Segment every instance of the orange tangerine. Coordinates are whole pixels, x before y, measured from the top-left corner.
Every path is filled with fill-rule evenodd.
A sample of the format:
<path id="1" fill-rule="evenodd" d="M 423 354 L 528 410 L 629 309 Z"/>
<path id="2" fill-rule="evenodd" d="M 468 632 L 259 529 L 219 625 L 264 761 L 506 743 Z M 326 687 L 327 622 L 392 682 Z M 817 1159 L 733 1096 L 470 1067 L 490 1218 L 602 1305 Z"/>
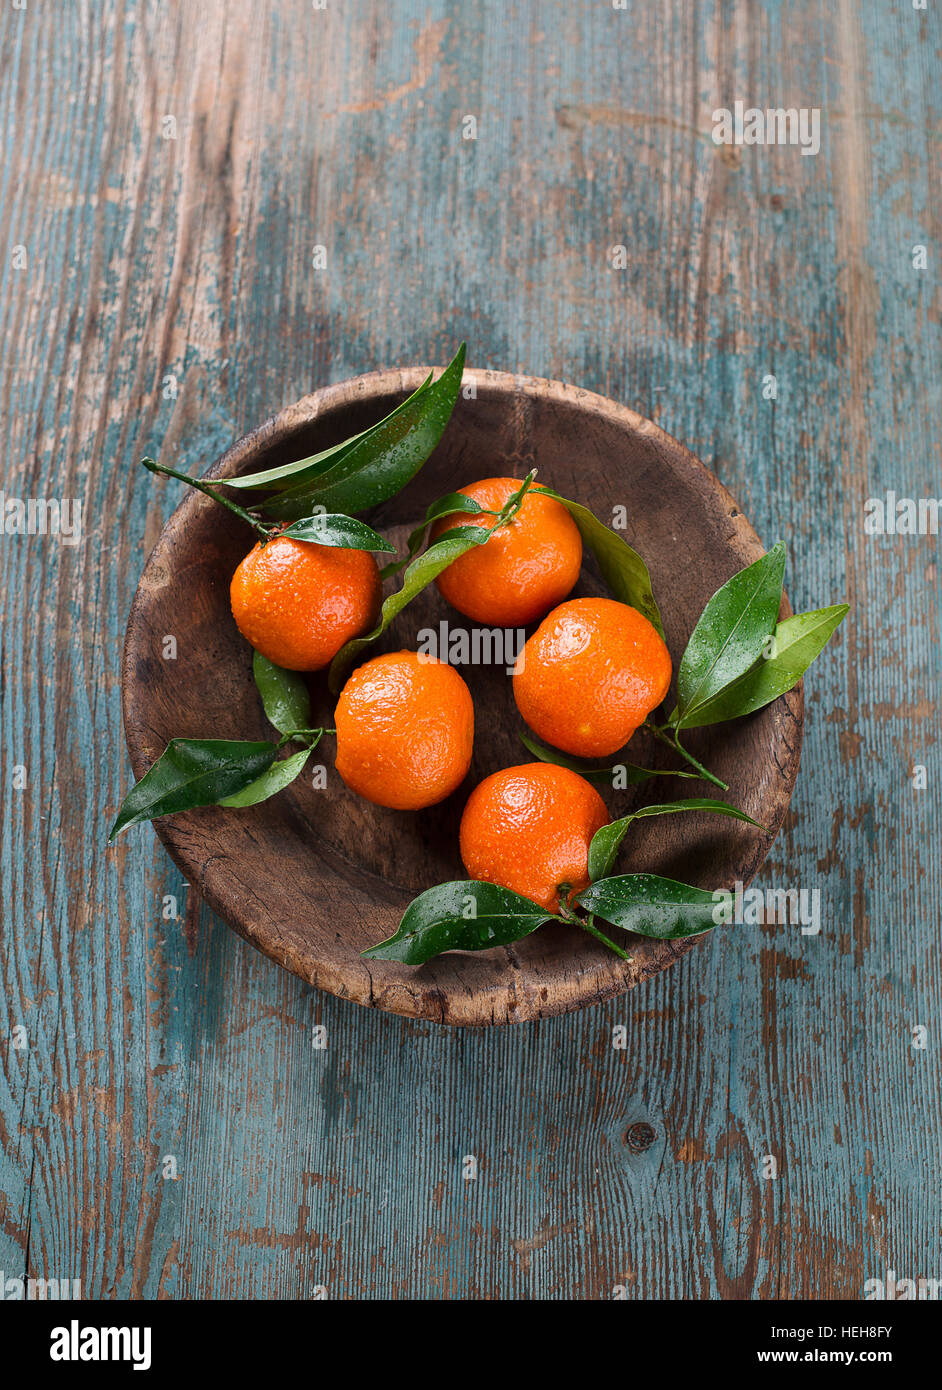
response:
<path id="1" fill-rule="evenodd" d="M 369 801 L 393 809 L 415 810 L 438 803 L 453 792 L 468 774 L 472 754 L 474 727 L 473 703 L 466 683 L 452 666 L 406 650 L 374 657 L 352 673 L 342 691 L 335 712 L 337 744 L 335 766 L 346 784 Z"/>
<path id="2" fill-rule="evenodd" d="M 560 885 L 569 885 L 569 897 L 588 886 L 588 850 L 593 836 L 610 818 L 601 796 L 584 778 L 566 768 L 537 761 L 496 772 L 482 781 L 470 795 L 460 825 L 460 852 L 469 877 L 505 886 L 554 912 L 558 910 Z"/>
<path id="3" fill-rule="evenodd" d="M 605 598 L 584 598 L 565 602 L 552 611 L 526 643 L 516 665 L 513 680 L 514 697 L 521 715 L 537 736 L 561 750 L 584 757 L 605 757 L 621 748 L 666 696 L 671 680 L 671 659 L 667 647 L 652 623 L 633 607 Z"/>
<path id="4" fill-rule="evenodd" d="M 267 542 L 257 544 L 236 569 L 230 585 L 231 610 L 239 630 L 255 649 L 279 666 L 296 671 L 315 671 L 327 666 L 347 640 L 371 630 L 378 617 L 382 595 L 382 584 L 375 558 L 366 551 L 325 546 L 278 535 Z"/>
<path id="5" fill-rule="evenodd" d="M 555 499 L 530 490 L 513 520 L 494 534 L 485 545 L 474 548 L 452 562 L 435 580 L 440 593 L 454 608 L 479 623 L 497 627 L 524 626 L 534 622 L 568 594 L 579 578 L 583 548 L 578 528 L 565 507 Z M 502 477 L 485 479 L 458 490 L 489 511 L 497 512 L 522 485 L 522 480 Z M 494 528 L 496 517 L 459 514 L 439 520 L 432 528 L 432 541 L 454 527 L 473 525 Z"/>

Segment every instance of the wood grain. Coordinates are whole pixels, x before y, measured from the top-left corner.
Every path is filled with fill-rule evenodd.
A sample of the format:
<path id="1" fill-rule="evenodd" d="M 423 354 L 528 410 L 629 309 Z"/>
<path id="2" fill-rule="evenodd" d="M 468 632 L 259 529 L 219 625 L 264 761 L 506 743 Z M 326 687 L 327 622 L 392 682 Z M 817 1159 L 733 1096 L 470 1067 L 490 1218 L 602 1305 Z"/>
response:
<path id="1" fill-rule="evenodd" d="M 29 1046 L 0 1048 L 0 1269 L 82 1279 L 87 1297 L 344 1297 L 521 1298 L 860 1296 L 869 1277 L 939 1275 L 940 987 L 939 571 L 933 537 L 865 536 L 861 508 L 868 495 L 938 496 L 938 291 L 939 11 L 816 0 L 600 5 L 335 4 L 88 3 L 0 11 L 0 100 L 6 137 L 0 176 L 0 466 L 7 495 L 83 498 L 87 533 L 77 548 L 38 537 L 0 536 L 3 1039 L 22 1024 Z M 761 875 L 767 885 L 821 890 L 822 932 L 815 938 L 773 926 L 724 933 L 630 995 L 572 1015 L 473 1036 L 363 1010 L 283 974 L 202 909 L 149 831 L 109 852 L 102 831 L 130 780 L 120 729 L 120 643 L 137 579 L 177 495 L 134 467 L 144 451 L 205 465 L 260 420 L 319 386 L 403 362 L 439 361 L 465 335 L 472 365 L 567 380 L 623 402 L 682 440 L 721 477 L 765 541 L 788 541 L 788 587 L 796 610 L 849 598 L 855 612 L 808 680 L 804 764 L 786 827 Z M 810 159 L 793 147 L 714 148 L 710 112 L 736 101 L 821 108 L 822 150 Z M 913 245 L 930 247 L 929 270 L 913 270 Z M 762 1179 L 762 1155 L 778 1157 L 778 1178 Z M 312 269 L 313 246 L 327 247 L 327 270 Z M 477 140 L 462 140 L 464 116 L 477 117 Z M 913 764 L 927 767 L 928 787 L 913 789 Z"/>
<path id="2" fill-rule="evenodd" d="M 529 761 L 506 667 L 493 661 L 460 667 L 474 698 L 477 735 L 468 783 L 444 802 L 414 816 L 377 808 L 350 791 L 332 768 L 332 753 L 281 795 L 245 813 L 203 811 L 161 820 L 157 831 L 184 874 L 240 934 L 302 979 L 341 997 L 401 1015 L 470 1026 L 529 1021 L 601 1002 L 668 967 L 695 943 L 632 938 L 624 961 L 588 935 L 554 925 L 497 952 L 448 954 L 419 968 L 362 959 L 361 951 L 393 935 L 410 900 L 424 889 L 465 876 L 458 852 L 459 821 L 469 789 L 497 770 Z M 413 484 L 368 516 L 404 555 L 410 534 L 434 500 L 484 475 L 526 474 L 538 464 L 540 479 L 606 518 L 624 511 L 626 540 L 647 559 L 676 669 L 688 637 L 712 593 L 764 551 L 738 505 L 705 466 L 656 426 L 610 400 L 555 382 L 470 370 L 443 440 Z M 245 524 L 199 493 L 183 499 L 148 559 L 129 618 L 123 658 L 123 718 L 135 776 L 145 775 L 173 737 L 270 737 L 251 674 L 251 652 L 231 621 L 228 581 L 253 539 Z M 687 747 L 730 788 L 723 795 L 763 829 L 705 815 L 642 820 L 620 865 L 729 891 L 753 879 L 787 813 L 800 759 L 803 706 L 801 686 L 754 717 L 689 735 Z M 215 479 L 266 471 L 358 434 L 388 414 L 429 376 L 427 367 L 357 377 L 306 397 L 235 443 L 205 475 Z M 373 651 L 415 650 L 429 631 L 468 632 L 468 623 L 429 586 L 391 625 Z M 309 679 L 316 727 L 335 725 L 334 703 L 323 674 Z M 627 756 L 666 770 L 681 764 L 650 739 L 633 740 Z M 650 785 L 608 795 L 612 819 L 651 801 Z M 609 593 L 589 555 L 573 595 Z M 663 780 L 654 800 L 690 790 L 690 783 Z"/>

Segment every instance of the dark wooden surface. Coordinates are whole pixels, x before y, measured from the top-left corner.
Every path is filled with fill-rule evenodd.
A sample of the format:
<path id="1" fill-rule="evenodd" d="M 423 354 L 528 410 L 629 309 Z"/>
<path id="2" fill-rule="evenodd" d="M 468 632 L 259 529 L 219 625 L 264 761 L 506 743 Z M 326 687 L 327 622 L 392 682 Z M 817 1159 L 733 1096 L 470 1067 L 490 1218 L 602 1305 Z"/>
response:
<path id="1" fill-rule="evenodd" d="M 36 5 L 0 13 L 4 149 L 0 205 L 2 485 L 10 496 L 83 497 L 88 527 L 78 548 L 37 537 L 0 536 L 3 972 L 0 1065 L 0 1269 L 81 1280 L 87 1297 L 123 1297 L 466 1297 L 859 1297 L 872 1276 L 939 1276 L 939 579 L 935 538 L 865 536 L 862 505 L 869 495 L 938 496 L 938 7 L 797 3 L 459 5 L 189 3 Z M 118 693 L 121 637 L 139 573 L 179 494 L 134 467 L 145 450 L 199 466 L 267 415 L 318 386 L 376 367 L 441 360 L 463 335 L 472 365 L 560 378 L 609 395 L 662 424 L 716 470 L 765 540 L 789 543 L 788 589 L 796 610 L 848 597 L 855 612 L 808 682 L 803 766 L 789 818 L 759 881 L 821 891 L 820 935 L 773 926 L 726 931 L 632 994 L 575 1015 L 473 1034 L 385 1016 L 309 989 L 252 950 L 202 907 L 148 829 L 107 851 L 102 831 L 129 782 Z M 822 149 L 713 147 L 710 112 L 734 101 L 822 108 Z M 915 244 L 929 246 L 928 270 L 913 269 Z"/>

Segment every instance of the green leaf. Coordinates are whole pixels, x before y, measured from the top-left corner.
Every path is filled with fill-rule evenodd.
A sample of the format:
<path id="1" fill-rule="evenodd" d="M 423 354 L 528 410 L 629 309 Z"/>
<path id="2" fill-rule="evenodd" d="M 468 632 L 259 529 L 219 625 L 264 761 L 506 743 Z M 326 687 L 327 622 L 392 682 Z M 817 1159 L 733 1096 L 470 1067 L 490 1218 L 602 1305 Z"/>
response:
<path id="1" fill-rule="evenodd" d="M 576 523 L 584 543 L 595 555 L 601 574 L 617 600 L 635 608 L 650 621 L 663 639 L 664 631 L 658 607 L 654 597 L 649 571 L 641 556 L 629 546 L 625 540 L 602 522 L 587 508 L 581 504 L 567 500 L 548 487 L 538 485 L 533 489 L 552 497 L 566 507 Z"/>
<path id="2" fill-rule="evenodd" d="M 186 810 L 218 803 L 222 798 L 236 793 L 260 776 L 274 761 L 276 747 L 273 743 L 220 740 L 173 739 L 161 756 L 125 798 L 109 836 L 112 841 L 119 833 L 133 824 Z"/>
<path id="3" fill-rule="evenodd" d="M 284 490 L 316 476 L 335 464 L 360 441 L 374 434 L 391 420 L 411 406 L 428 389 L 434 373 L 430 373 L 424 382 L 403 402 L 395 410 L 371 427 L 312 456 L 257 473 L 222 480 L 225 486 L 237 489 L 269 489 Z"/>
<path id="4" fill-rule="evenodd" d="M 520 733 L 519 738 L 526 748 L 541 761 L 568 768 L 595 785 L 613 787 L 615 773 L 619 772 L 625 785 L 639 784 L 654 776 L 670 776 L 696 779 L 696 774 L 663 769 L 657 770 L 623 762 L 601 769 L 590 767 L 581 760 L 543 746 L 527 735 Z"/>
<path id="5" fill-rule="evenodd" d="M 694 798 L 668 803 L 650 805 L 601 827 L 593 837 L 589 848 L 588 865 L 589 877 L 593 882 L 606 877 L 610 872 L 619 848 L 632 822 L 640 818 L 684 811 L 703 811 L 716 813 L 740 820 L 763 829 L 755 820 L 742 811 L 722 801 L 702 798 Z"/>
<path id="6" fill-rule="evenodd" d="M 452 493 L 438 499 L 429 506 L 426 512 L 425 521 L 413 530 L 408 539 L 406 559 L 386 567 L 383 572 L 384 576 L 394 572 L 410 562 L 421 548 L 431 523 L 445 516 L 462 513 L 473 514 L 480 514 L 485 511 L 475 500 L 458 493 Z"/>
<path id="7" fill-rule="evenodd" d="M 339 691 L 350 663 L 358 653 L 377 639 L 410 601 L 456 559 L 474 547 L 485 544 L 500 527 L 512 521 L 532 484 L 535 471 L 529 474 L 514 494 L 507 499 L 492 527 L 457 526 L 447 531 L 408 566 L 404 574 L 402 587 L 383 602 L 379 625 L 371 633 L 348 641 L 335 657 L 329 670 L 329 688 L 334 694 Z"/>
<path id="8" fill-rule="evenodd" d="M 713 915 L 718 905 L 713 893 L 663 877 L 644 873 L 606 878 L 592 884 L 579 895 L 576 901 L 589 912 L 625 930 L 657 939 L 675 939 L 704 933 L 719 925 Z"/>
<path id="9" fill-rule="evenodd" d="M 682 721 L 684 727 L 696 728 L 739 717 L 759 710 L 795 686 L 806 670 L 824 648 L 835 630 L 849 610 L 849 605 L 842 604 L 792 616 L 776 626 L 774 637 L 774 656 L 763 657 L 743 675 Z"/>
<path id="10" fill-rule="evenodd" d="M 336 694 L 342 685 L 349 665 L 356 655 L 379 637 L 407 604 L 457 558 L 475 546 L 486 543 L 491 533 L 490 529 L 479 527 L 456 527 L 446 533 L 408 566 L 404 573 L 402 587 L 383 602 L 379 624 L 368 634 L 348 641 L 340 650 L 332 661 L 329 674 L 329 689 Z"/>
<path id="11" fill-rule="evenodd" d="M 444 951 L 453 950 L 478 951 L 500 946 L 523 938 L 554 916 L 539 905 L 507 889 L 485 882 L 469 880 L 441 884 L 422 893 L 407 908 L 396 933 L 389 939 L 361 953 L 364 957 L 400 961 L 406 964 L 419 965 Z"/>
<path id="12" fill-rule="evenodd" d="M 395 548 L 368 525 L 347 515 L 335 513 L 320 513 L 298 520 L 277 534 L 281 536 L 333 547 L 357 549 L 366 551 L 395 553 Z"/>
<path id="13" fill-rule="evenodd" d="M 682 658 L 678 674 L 678 707 L 670 719 L 683 728 L 686 719 L 711 700 L 719 691 L 744 674 L 756 661 L 767 638 L 773 630 L 781 601 L 785 559 L 785 546 L 780 542 L 767 554 L 735 575 L 711 597 L 699 619 Z"/>
<path id="14" fill-rule="evenodd" d="M 458 513 L 479 514 L 486 510 L 473 498 L 456 492 L 447 494 L 433 501 L 426 510 L 425 525 L 446 516 Z"/>
<path id="15" fill-rule="evenodd" d="M 440 441 L 459 394 L 465 356 L 465 344 L 437 380 L 360 440 L 328 467 L 261 505 L 266 515 L 279 519 L 296 519 L 323 505 L 327 510 L 354 514 L 376 505 L 395 495 L 414 477 Z"/>
<path id="16" fill-rule="evenodd" d="M 478 514 L 485 510 L 474 500 L 461 494 L 451 493 L 430 504 L 426 512 L 425 521 L 413 530 L 408 537 L 406 558 L 387 564 L 381 571 L 383 578 L 393 575 L 410 563 L 422 546 L 431 523 L 441 517 L 458 513 Z"/>
<path id="17" fill-rule="evenodd" d="M 253 657 L 253 675 L 262 700 L 264 710 L 268 719 L 279 732 L 286 735 L 298 730 L 306 729 L 310 723 L 311 715 L 310 698 L 307 685 L 303 677 L 298 673 L 281 668 L 256 651 Z"/>
<path id="18" fill-rule="evenodd" d="M 288 786 L 302 771 L 315 744 L 308 747 L 284 759 L 273 762 L 270 767 L 246 787 L 230 796 L 222 798 L 218 804 L 227 807 L 239 808 L 251 806 L 260 803 Z"/>

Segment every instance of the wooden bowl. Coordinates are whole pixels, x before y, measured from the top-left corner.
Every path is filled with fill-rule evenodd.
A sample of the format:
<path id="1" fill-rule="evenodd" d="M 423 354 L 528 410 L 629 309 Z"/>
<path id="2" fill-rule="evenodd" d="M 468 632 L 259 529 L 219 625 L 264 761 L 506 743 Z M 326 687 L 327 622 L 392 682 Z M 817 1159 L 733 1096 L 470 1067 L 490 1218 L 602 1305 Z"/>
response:
<path id="1" fill-rule="evenodd" d="M 308 773 L 279 796 L 248 810 L 203 809 L 157 821 L 157 832 L 188 881 L 236 931 L 280 965 L 330 993 L 397 1014 L 457 1025 L 485 1025 L 552 1016 L 609 998 L 667 967 L 695 945 L 629 937 L 632 959 L 627 964 L 575 927 L 547 926 L 516 945 L 480 953 L 448 953 L 418 968 L 361 958 L 360 951 L 392 934 L 410 898 L 432 884 L 465 876 L 458 853 L 458 824 L 467 793 L 481 778 L 500 768 L 533 760 L 517 738 L 523 727 L 504 666 L 463 667 L 476 704 L 476 744 L 470 779 L 449 801 L 416 814 L 373 807 L 349 791 L 332 768 L 332 739 L 321 746 L 327 789 L 316 790 Z M 479 478 L 540 470 L 540 480 L 612 522 L 615 506 L 627 509 L 626 538 L 648 562 L 675 666 L 705 602 L 722 583 L 764 551 L 737 504 L 712 473 L 675 439 L 622 405 L 559 382 L 468 369 L 456 409 L 440 445 L 411 486 L 367 517 L 399 546 L 432 499 Z M 124 719 L 133 771 L 140 778 L 173 737 L 271 738 L 251 676 L 251 651 L 235 628 L 228 602 L 230 576 L 253 542 L 247 526 L 212 502 L 190 490 L 169 520 L 145 567 L 129 618 L 123 664 Z M 688 814 L 637 821 L 617 861 L 622 872 L 643 869 L 715 889 L 749 882 L 768 851 L 787 809 L 799 764 L 804 700 L 800 686 L 756 715 L 689 735 L 689 748 L 731 785 L 727 799 L 749 812 L 767 831 L 714 815 Z M 319 450 L 374 423 L 420 384 L 427 368 L 369 374 L 316 392 L 274 416 L 229 449 L 205 475 L 217 479 L 277 465 Z M 374 651 L 414 648 L 420 628 L 469 625 L 431 587 L 406 609 Z M 663 778 L 625 792 L 603 793 L 614 815 L 649 801 L 716 794 L 708 783 Z M 673 767 L 670 751 L 638 735 L 631 743 L 630 760 Z M 332 724 L 332 704 L 323 674 L 310 678 L 317 723 Z M 575 595 L 606 593 L 588 554 Z M 177 659 L 163 659 L 164 636 L 177 637 Z"/>

